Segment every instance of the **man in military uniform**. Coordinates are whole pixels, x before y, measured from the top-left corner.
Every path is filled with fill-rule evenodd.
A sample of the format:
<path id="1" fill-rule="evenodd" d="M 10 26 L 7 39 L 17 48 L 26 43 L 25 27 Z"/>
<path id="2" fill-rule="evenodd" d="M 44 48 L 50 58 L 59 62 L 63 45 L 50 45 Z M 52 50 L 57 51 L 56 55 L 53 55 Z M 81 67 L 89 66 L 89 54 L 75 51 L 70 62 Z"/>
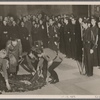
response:
<path id="1" fill-rule="evenodd" d="M 65 25 L 64 23 L 64 37 L 65 45 L 66 47 L 65 46 L 66 50 L 66 55 L 69 59 L 71 56 L 71 39 L 70 26 L 68 18 L 65 18 L 64 21 Z"/>
<path id="2" fill-rule="evenodd" d="M 84 62 L 85 68 L 85 72 L 87 75 L 88 76 L 92 76 L 93 74 L 93 52 L 94 48 L 93 50 L 93 44 L 92 46 L 93 42 L 93 34 L 91 33 L 91 29 L 92 28 L 88 27 L 88 21 L 84 21 L 83 25 L 84 29 L 83 41 L 84 53 Z"/>

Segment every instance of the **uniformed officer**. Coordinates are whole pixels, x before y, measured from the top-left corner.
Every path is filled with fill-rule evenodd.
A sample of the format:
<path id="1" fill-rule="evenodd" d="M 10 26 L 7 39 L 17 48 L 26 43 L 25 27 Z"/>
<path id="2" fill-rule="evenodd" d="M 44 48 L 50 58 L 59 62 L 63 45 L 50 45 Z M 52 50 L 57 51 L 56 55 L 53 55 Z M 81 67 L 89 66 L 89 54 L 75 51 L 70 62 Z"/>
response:
<path id="1" fill-rule="evenodd" d="M 87 75 L 88 76 L 92 76 L 93 74 L 93 44 L 92 46 L 93 42 L 93 34 L 91 33 L 91 29 L 92 28 L 88 27 L 88 22 L 86 19 L 83 24 L 84 30 L 83 40 L 84 54 L 84 62 L 85 68 L 85 72 Z"/>

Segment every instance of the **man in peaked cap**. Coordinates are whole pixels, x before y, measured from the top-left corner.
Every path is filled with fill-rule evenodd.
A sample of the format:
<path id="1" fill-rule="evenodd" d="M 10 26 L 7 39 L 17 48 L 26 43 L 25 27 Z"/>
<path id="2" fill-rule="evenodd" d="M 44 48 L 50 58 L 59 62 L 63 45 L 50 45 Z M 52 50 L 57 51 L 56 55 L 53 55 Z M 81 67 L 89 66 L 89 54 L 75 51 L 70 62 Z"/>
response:
<path id="1" fill-rule="evenodd" d="M 92 76 L 93 74 L 93 53 L 94 55 L 93 51 L 94 53 L 93 44 L 94 40 L 93 39 L 93 33 L 91 32 L 91 28 L 87 25 L 91 22 L 88 20 L 84 20 L 83 23 L 84 30 L 83 41 L 84 55 L 84 60 L 85 70 L 85 74 L 88 76 Z"/>

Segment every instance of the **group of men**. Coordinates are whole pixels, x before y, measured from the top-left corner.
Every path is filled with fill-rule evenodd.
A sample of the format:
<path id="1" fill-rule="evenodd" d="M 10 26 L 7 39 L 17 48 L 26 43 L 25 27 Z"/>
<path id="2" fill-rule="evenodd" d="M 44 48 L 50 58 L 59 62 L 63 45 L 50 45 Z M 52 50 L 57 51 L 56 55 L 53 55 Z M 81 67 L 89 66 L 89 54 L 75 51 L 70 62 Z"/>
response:
<path id="1" fill-rule="evenodd" d="M 2 18 L 4 17 L 0 16 L 0 50 L 5 49 L 7 46 L 7 42 L 10 40 L 14 41 L 9 44 L 13 47 L 9 48 L 11 49 L 15 47 L 11 44 L 16 44 L 15 40 L 13 40 L 14 36 L 13 38 L 14 34 L 18 40 L 19 39 L 22 41 L 20 41 L 22 45 L 22 52 L 29 52 L 30 49 L 35 45 L 36 45 L 36 42 L 39 41 L 43 42 L 43 48 L 49 48 L 57 53 L 59 51 L 64 54 L 65 54 L 67 58 L 71 58 L 79 62 L 81 68 L 82 63 L 83 63 L 85 67 L 85 74 L 87 74 L 87 76 L 92 76 L 93 74 L 93 67 L 96 66 L 100 66 L 100 56 L 99 52 L 100 46 L 100 34 L 99 36 L 100 28 L 100 22 L 97 17 L 93 17 L 91 16 L 90 18 L 84 17 L 76 17 L 72 15 L 67 15 L 67 14 L 55 16 L 49 16 L 45 14 L 41 14 L 41 13 L 37 15 L 29 15 L 17 17 L 9 16 Z M 53 69 L 52 72 L 54 71 L 54 68 L 51 69 Z"/>

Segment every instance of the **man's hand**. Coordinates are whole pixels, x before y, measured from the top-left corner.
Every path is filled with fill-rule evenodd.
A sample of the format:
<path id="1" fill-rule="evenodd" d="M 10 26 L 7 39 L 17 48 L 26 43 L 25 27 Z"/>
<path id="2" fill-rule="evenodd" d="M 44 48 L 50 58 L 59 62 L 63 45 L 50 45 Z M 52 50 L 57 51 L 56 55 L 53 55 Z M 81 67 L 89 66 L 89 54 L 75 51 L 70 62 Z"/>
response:
<path id="1" fill-rule="evenodd" d="M 9 61 L 7 59 L 6 62 L 7 60 L 6 64 L 7 70 L 9 67 Z"/>
<path id="2" fill-rule="evenodd" d="M 56 46 L 57 44 L 57 42 L 53 42 L 55 43 Z"/>
<path id="3" fill-rule="evenodd" d="M 26 40 L 30 39 L 28 38 L 27 36 Z"/>
<path id="4" fill-rule="evenodd" d="M 90 49 L 90 54 L 93 54 L 94 50 L 93 52 L 93 49 Z"/>
<path id="5" fill-rule="evenodd" d="M 40 67 L 38 65 L 37 67 L 37 71 L 39 71 Z"/>
<path id="6" fill-rule="evenodd" d="M 11 90 L 10 84 L 9 84 L 8 80 L 9 79 L 5 80 L 7 89 L 10 90 Z"/>
<path id="7" fill-rule="evenodd" d="M 8 83 L 7 82 L 6 86 L 8 90 L 11 90 L 10 84 Z"/>

